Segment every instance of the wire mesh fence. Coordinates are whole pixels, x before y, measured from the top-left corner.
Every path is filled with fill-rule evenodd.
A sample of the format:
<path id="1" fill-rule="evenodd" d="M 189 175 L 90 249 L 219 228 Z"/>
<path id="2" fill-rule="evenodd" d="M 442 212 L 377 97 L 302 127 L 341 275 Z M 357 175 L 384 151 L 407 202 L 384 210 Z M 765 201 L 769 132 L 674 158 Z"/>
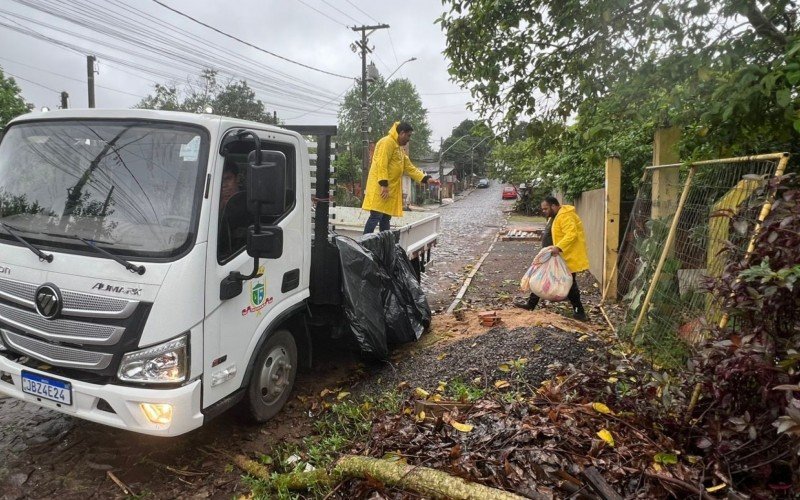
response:
<path id="1" fill-rule="evenodd" d="M 661 366 L 676 366 L 684 360 L 692 345 L 703 338 L 722 318 L 719 299 L 706 292 L 706 283 L 721 276 L 727 261 L 743 258 L 769 196 L 768 181 L 785 163 L 786 155 L 776 154 L 691 163 L 679 166 L 651 167 L 646 169 L 627 226 L 618 261 L 618 293 L 627 311 L 617 328 L 620 338 L 638 346 L 649 355 L 654 363 Z"/>

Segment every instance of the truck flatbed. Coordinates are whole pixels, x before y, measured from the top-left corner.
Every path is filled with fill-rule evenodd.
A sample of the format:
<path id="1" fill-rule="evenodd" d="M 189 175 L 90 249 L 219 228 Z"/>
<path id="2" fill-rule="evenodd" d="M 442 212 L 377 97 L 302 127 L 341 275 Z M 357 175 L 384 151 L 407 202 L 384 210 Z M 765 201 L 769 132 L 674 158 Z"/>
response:
<path id="1" fill-rule="evenodd" d="M 400 246 L 405 249 L 410 258 L 421 251 L 427 250 L 437 240 L 440 230 L 440 214 L 429 212 L 412 212 L 406 211 L 403 217 L 392 217 L 391 222 L 391 228 L 397 235 Z M 331 227 L 335 233 L 352 238 L 358 241 L 362 238 L 363 229 L 369 214 L 365 211 L 357 207 L 346 207 L 338 206 L 331 209 L 332 216 Z"/>

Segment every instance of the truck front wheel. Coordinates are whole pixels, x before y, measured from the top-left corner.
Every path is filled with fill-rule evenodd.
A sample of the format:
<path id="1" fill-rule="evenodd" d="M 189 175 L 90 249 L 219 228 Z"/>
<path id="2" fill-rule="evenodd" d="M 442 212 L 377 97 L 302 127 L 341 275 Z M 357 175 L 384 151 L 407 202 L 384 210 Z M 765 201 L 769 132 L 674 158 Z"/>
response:
<path id="1" fill-rule="evenodd" d="M 256 361 L 248 389 L 248 404 L 251 416 L 258 422 L 265 422 L 277 414 L 286 402 L 290 394 L 295 380 L 297 369 L 297 348 L 294 338 L 288 330 L 278 330 L 272 334 L 263 347 Z"/>

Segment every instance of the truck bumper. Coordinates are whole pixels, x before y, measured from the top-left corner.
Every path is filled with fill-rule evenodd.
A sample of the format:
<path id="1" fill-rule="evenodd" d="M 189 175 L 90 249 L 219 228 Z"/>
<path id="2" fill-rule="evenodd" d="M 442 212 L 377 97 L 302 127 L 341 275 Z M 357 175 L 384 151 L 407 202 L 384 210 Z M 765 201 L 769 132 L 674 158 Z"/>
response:
<path id="1" fill-rule="evenodd" d="M 131 387 L 108 384 L 104 385 L 91 384 L 58 376 L 24 367 L 25 371 L 69 382 L 72 386 L 72 405 L 62 404 L 22 392 L 21 372 L 22 366 L 0 356 L 0 393 L 33 404 L 82 419 L 118 428 L 140 433 L 159 436 L 178 436 L 203 425 L 204 416 L 201 412 L 201 380 L 195 380 L 181 387 L 168 389 L 158 389 Z M 167 403 L 173 406 L 173 417 L 169 424 L 157 424 L 148 420 L 140 406 L 143 403 Z M 102 399 L 108 404 L 101 404 Z M 9 376 L 12 383 L 8 382 Z"/>

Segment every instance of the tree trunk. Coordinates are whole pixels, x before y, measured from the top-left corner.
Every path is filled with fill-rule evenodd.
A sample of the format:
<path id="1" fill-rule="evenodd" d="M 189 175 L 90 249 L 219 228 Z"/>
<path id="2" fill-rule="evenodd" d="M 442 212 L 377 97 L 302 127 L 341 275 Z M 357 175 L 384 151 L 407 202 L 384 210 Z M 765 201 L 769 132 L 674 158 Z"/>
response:
<path id="1" fill-rule="evenodd" d="M 275 478 L 273 486 L 296 490 L 307 489 L 316 484 L 330 484 L 345 478 L 374 478 L 388 485 L 418 492 L 427 498 L 465 500 L 523 500 L 522 496 L 468 481 L 431 468 L 413 466 L 397 461 L 391 461 L 356 455 L 345 455 L 337 461 L 329 476 L 321 471 L 314 471 L 306 473 L 293 473 L 281 475 Z"/>

